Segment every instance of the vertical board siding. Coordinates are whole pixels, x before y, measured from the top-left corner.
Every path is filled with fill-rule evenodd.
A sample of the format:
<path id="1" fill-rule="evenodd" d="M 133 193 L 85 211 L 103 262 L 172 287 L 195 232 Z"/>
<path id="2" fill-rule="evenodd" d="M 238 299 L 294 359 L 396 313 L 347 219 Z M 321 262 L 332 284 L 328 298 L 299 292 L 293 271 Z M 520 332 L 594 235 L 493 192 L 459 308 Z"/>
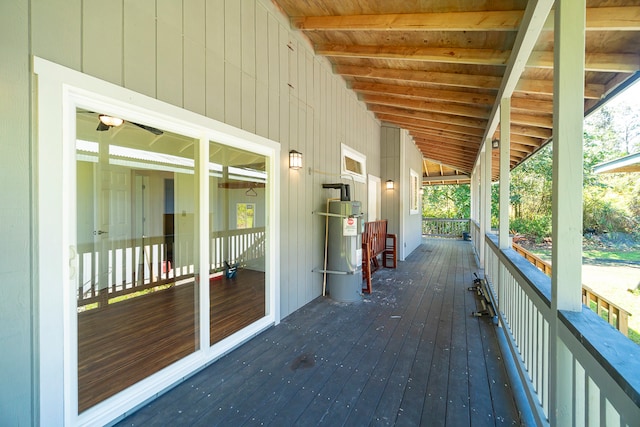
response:
<path id="1" fill-rule="evenodd" d="M 178 106 L 183 106 L 183 46 L 182 29 L 183 25 L 182 8 L 182 2 L 171 0 L 157 0 L 157 44 L 157 98 L 168 103 Z"/>
<path id="2" fill-rule="evenodd" d="M 32 37 L 34 54 L 167 102 L 267 137 L 280 143 L 282 152 L 280 163 L 283 173 L 281 188 L 281 312 L 284 317 L 321 294 L 322 275 L 312 271 L 322 265 L 324 254 L 324 220 L 313 212 L 324 210 L 327 197 L 335 197 L 334 193 L 321 188 L 322 183 L 340 180 L 341 142 L 366 155 L 368 173 L 381 175 L 381 125 L 350 90 L 340 76 L 334 75 L 327 60 L 315 56 L 307 41 L 290 29 L 288 21 L 269 0 L 118 0 L 108 8 L 96 0 L 53 0 L 49 2 L 35 2 L 32 7 Z M 303 152 L 303 169 L 294 172 L 288 170 L 288 153 L 291 148 Z M 357 183 L 351 192 L 366 205 L 366 184 Z M 398 179 L 397 167 L 391 173 Z"/>
<path id="3" fill-rule="evenodd" d="M 124 0 L 124 59 L 123 82 L 125 87 L 148 96 L 155 97 L 156 93 L 156 54 L 157 50 L 156 41 L 156 9 L 155 0 Z"/>
<path id="4" fill-rule="evenodd" d="M 0 311 L 3 325 L 0 329 L 0 393 L 0 425 L 36 425 L 38 421 L 32 409 L 37 401 L 33 386 L 34 376 L 33 366 L 40 363 L 33 351 L 33 323 L 37 318 L 30 311 L 34 303 L 33 289 L 30 285 L 31 270 L 30 255 L 34 249 L 31 245 L 30 223 L 24 219 L 32 217 L 31 207 L 32 187 L 30 166 L 31 156 L 29 141 L 30 133 L 30 92 L 29 21 L 27 0 L 0 1 L 0 52 L 2 59 L 0 70 L 0 115 L 2 122 L 0 126 L 0 143 L 2 155 L 0 159 L 0 190 L 4 200 L 0 214 L 3 241 L 0 265 Z M 54 21 L 61 17 L 51 10 Z M 70 26 L 78 22 L 71 17 Z M 53 40 L 61 35 L 52 35 Z"/>
<path id="5" fill-rule="evenodd" d="M 206 114 L 206 91 L 202 89 L 206 87 L 206 37 L 205 4 L 204 0 L 188 0 L 183 3 L 184 39 L 184 81 L 183 86 L 184 108 L 203 115 Z"/>
<path id="6" fill-rule="evenodd" d="M 110 2 L 109 7 L 105 7 L 102 0 L 83 0 L 82 5 L 82 71 L 115 84 L 122 84 L 123 36 L 123 6 L 122 1 L 116 1 Z"/>

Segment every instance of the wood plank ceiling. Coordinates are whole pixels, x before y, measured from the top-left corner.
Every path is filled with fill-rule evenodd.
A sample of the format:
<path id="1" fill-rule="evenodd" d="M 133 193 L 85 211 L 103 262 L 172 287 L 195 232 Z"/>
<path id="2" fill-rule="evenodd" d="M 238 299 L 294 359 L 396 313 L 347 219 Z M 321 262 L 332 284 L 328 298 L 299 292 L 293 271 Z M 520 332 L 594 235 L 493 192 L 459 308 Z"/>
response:
<path id="1" fill-rule="evenodd" d="M 379 120 L 408 130 L 423 155 L 424 184 L 467 182 L 484 138 L 499 139 L 496 116 L 501 96 L 512 94 L 510 166 L 515 167 L 551 139 L 553 119 L 553 11 L 549 12 L 553 2 L 542 0 L 528 2 L 524 0 L 445 0 L 423 1 L 391 0 L 272 0 L 290 18 L 292 26 L 305 34 L 318 54 L 325 56 L 332 62 L 336 73 L 340 74 Z M 587 0 L 586 25 L 585 113 L 589 111 L 617 90 L 635 79 L 640 68 L 640 0 Z M 498 177 L 498 150 L 494 150 L 493 177 Z"/>

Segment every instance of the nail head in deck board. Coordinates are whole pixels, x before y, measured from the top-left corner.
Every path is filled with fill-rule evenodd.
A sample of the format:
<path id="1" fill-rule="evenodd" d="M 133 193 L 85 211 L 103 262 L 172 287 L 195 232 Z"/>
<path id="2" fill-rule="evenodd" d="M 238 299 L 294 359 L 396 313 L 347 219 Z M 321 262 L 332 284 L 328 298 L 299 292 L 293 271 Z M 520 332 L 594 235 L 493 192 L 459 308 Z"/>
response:
<path id="1" fill-rule="evenodd" d="M 498 347 L 493 324 L 487 318 L 472 318 L 469 313 L 477 307 L 474 294 L 466 290 L 476 270 L 470 243 L 459 240 L 426 239 L 422 245 L 394 270 L 380 270 L 374 277 L 374 292 L 358 305 L 342 304 L 320 297 L 247 343 L 222 358 L 120 423 L 125 426 L 142 421 L 151 425 L 177 421 L 198 425 L 233 422 L 312 425 L 320 423 L 386 423 L 417 424 L 431 422 L 467 424 L 468 419 L 479 425 L 494 425 L 500 416 L 506 425 L 519 423 L 501 359 L 495 358 Z M 316 365 L 310 369 L 291 370 L 291 361 L 305 353 L 315 355 Z M 436 395 L 437 387 L 442 387 L 443 403 Z M 468 388 L 468 404 L 459 400 L 465 393 Z"/>

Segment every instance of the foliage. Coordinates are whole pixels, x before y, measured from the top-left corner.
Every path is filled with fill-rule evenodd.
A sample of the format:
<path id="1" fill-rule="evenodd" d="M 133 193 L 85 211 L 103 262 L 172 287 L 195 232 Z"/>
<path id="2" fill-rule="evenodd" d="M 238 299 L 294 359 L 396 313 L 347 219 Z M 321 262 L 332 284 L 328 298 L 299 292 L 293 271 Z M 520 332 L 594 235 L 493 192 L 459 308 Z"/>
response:
<path id="1" fill-rule="evenodd" d="M 587 233 L 621 232 L 635 234 L 640 239 L 640 180 L 638 174 L 593 174 L 593 166 L 640 149 L 640 109 L 624 106 L 602 107 L 585 120 L 583 146 L 583 230 Z M 532 155 L 510 173 L 510 229 L 539 241 L 551 235 L 551 226 L 553 162 L 552 144 L 548 144 Z M 470 186 L 445 185 L 441 186 L 425 187 L 423 209 L 423 217 L 466 218 L 470 216 Z M 491 194 L 492 216 L 491 227 L 499 227 L 499 186 L 493 184 Z"/>
<path id="2" fill-rule="evenodd" d="M 552 227 L 551 215 L 541 215 L 531 218 L 514 218 L 510 223 L 510 229 L 520 234 L 525 235 L 534 239 L 538 243 L 542 242 L 544 238 L 551 235 L 551 225 Z"/>
<path id="3" fill-rule="evenodd" d="M 448 218 L 470 218 L 470 185 L 440 185 L 438 186 L 430 186 L 424 187 L 423 202 L 423 217 Z"/>
<path id="4" fill-rule="evenodd" d="M 512 171 L 511 175 L 510 196 L 512 208 L 512 217 L 519 219 L 533 219 L 539 216 L 549 215 L 551 211 L 552 173 L 552 152 L 550 144 L 541 149 L 536 153 Z"/>

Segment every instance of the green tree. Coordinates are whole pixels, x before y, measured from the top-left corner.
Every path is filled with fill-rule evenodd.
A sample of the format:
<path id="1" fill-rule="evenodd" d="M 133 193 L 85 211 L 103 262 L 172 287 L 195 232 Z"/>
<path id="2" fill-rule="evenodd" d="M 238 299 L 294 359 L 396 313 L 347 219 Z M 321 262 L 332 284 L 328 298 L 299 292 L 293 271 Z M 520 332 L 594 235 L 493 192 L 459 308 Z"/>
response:
<path id="1" fill-rule="evenodd" d="M 437 186 L 430 186 L 424 187 L 423 200 L 423 217 L 452 218 L 469 218 L 470 214 L 470 185 L 439 185 Z"/>

